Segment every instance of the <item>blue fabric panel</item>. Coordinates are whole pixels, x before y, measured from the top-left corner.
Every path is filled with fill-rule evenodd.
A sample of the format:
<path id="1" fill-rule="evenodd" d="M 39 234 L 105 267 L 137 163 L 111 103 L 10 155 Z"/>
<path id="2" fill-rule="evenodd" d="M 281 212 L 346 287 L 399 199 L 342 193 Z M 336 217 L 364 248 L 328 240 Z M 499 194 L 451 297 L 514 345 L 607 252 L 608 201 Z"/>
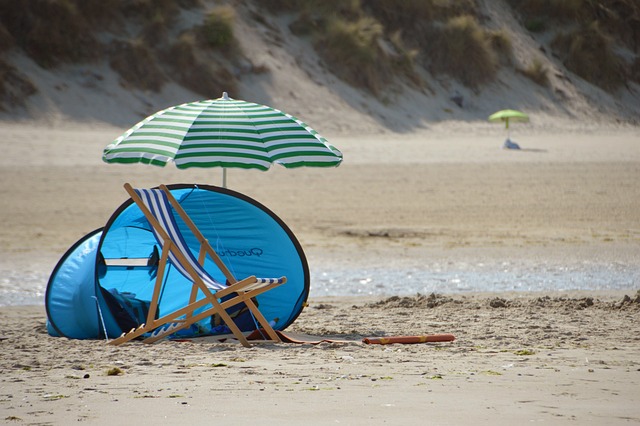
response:
<path id="1" fill-rule="evenodd" d="M 45 298 L 45 303 L 48 319 L 47 327 L 50 334 L 56 336 L 61 335 L 71 338 L 81 339 L 94 338 L 99 335 L 99 325 L 97 305 L 95 298 L 95 272 L 97 249 L 102 232 L 97 231 L 84 237 L 65 254 L 54 270 L 49 281 Z"/>

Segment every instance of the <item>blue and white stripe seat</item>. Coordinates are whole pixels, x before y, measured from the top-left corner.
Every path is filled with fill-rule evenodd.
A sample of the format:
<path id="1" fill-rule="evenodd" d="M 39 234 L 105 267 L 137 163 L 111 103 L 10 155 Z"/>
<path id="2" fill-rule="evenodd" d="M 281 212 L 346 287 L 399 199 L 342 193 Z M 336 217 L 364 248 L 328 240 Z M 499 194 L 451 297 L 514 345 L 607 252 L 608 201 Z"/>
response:
<path id="1" fill-rule="evenodd" d="M 207 287 L 215 292 L 226 288 L 226 285 L 215 280 L 204 268 L 198 261 L 184 239 L 172 212 L 172 208 L 166 194 L 161 189 L 133 189 L 159 223 L 173 243 L 177 246 L 178 250 L 184 255 L 187 261 Z M 283 283 L 283 278 L 256 278 L 256 282 L 250 284 L 242 288 L 243 291 L 249 291 L 260 288 L 267 285 Z M 187 268 L 174 253 L 170 251 L 169 256 L 170 261 L 180 273 L 188 277 L 190 276 Z M 152 226 L 152 230 L 159 243 L 164 246 L 163 236 Z"/>

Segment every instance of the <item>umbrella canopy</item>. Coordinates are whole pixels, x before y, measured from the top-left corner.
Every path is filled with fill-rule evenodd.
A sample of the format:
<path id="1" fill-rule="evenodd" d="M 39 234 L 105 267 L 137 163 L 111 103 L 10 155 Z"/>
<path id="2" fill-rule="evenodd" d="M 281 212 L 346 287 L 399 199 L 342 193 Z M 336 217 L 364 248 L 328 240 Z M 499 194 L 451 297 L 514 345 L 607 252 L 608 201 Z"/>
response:
<path id="1" fill-rule="evenodd" d="M 153 114 L 131 128 L 104 149 L 102 160 L 108 163 L 141 163 L 163 166 L 172 161 L 180 168 L 199 167 L 217 167 L 268 170 L 273 162 L 288 168 L 307 166 L 318 167 L 336 167 L 342 160 L 342 153 L 306 124 L 292 116 L 276 109 L 263 105 L 229 98 L 226 91 L 221 98 L 188 103 L 168 108 Z"/>
<path id="2" fill-rule="evenodd" d="M 505 110 L 501 110 L 489 116 L 488 120 L 492 122 L 499 122 L 501 121 L 505 123 L 505 128 L 508 129 L 510 121 L 528 122 L 530 118 L 526 114 L 516 110 L 507 109 Z"/>

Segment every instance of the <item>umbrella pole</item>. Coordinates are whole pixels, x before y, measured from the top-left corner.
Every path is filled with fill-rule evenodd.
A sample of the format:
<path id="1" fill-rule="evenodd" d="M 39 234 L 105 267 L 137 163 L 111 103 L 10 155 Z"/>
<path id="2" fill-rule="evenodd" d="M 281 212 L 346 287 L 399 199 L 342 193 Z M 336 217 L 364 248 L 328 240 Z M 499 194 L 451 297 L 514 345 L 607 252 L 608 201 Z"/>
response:
<path id="1" fill-rule="evenodd" d="M 227 188 L 227 172 L 226 168 L 223 168 L 222 185 L 223 188 Z"/>

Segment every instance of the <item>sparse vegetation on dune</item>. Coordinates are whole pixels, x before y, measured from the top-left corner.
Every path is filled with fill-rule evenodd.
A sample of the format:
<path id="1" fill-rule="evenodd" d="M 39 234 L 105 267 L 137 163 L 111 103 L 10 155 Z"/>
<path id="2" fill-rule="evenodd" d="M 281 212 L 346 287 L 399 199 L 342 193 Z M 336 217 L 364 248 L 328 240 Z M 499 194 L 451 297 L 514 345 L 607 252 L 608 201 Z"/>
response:
<path id="1" fill-rule="evenodd" d="M 538 30 L 545 30 L 551 28 L 543 22 L 554 23 L 565 23 L 586 26 L 596 22 L 611 36 L 616 38 L 619 42 L 637 53 L 640 48 L 640 2 L 633 0 L 600 1 L 596 0 L 508 0 L 515 10 L 519 12 L 528 29 L 530 25 Z"/>
<path id="2" fill-rule="evenodd" d="M 43 68 L 52 69 L 66 63 L 106 63 L 119 74 L 123 88 L 158 92 L 171 80 L 206 97 L 217 96 L 224 90 L 235 91 L 238 86 L 239 69 L 255 72 L 269 72 L 265 66 L 249 66 L 234 33 L 237 9 L 251 10 L 250 17 L 273 33 L 286 30 L 269 19 L 275 15 L 287 23 L 290 32 L 279 36 L 305 38 L 329 71 L 350 85 L 382 98 L 387 87 L 395 82 L 403 82 L 419 87 L 430 87 L 429 78 L 454 80 L 478 92 L 497 78 L 501 70 L 514 71 L 543 87 L 551 87 L 549 64 L 559 58 L 566 69 L 583 79 L 612 93 L 632 81 L 640 83 L 640 3 L 635 0 L 508 0 L 523 29 L 535 35 L 544 34 L 545 43 L 536 59 L 515 59 L 511 32 L 492 28 L 482 0 L 255 0 L 250 5 L 231 2 L 220 4 L 198 0 L 32 0 L 26 1 L 0 0 L 0 59 L 15 51 L 23 52 Z M 35 91 L 35 86 L 7 62 L 0 73 L 0 102 L 19 103 L 19 98 Z M 180 18 L 187 10 L 197 10 L 203 18 L 190 28 L 185 28 Z M 22 81 L 22 89 L 8 88 L 8 81 Z"/>
<path id="3" fill-rule="evenodd" d="M 378 41 L 384 32 L 381 24 L 371 17 L 364 17 L 351 22 L 338 17 L 334 17 L 327 22 L 326 30 L 318 36 L 317 47 L 320 54 L 336 73 L 346 81 L 357 87 L 366 88 L 377 94 L 382 87 L 390 78 L 390 66 L 378 44 Z"/>
<path id="4" fill-rule="evenodd" d="M 0 24 L 0 54 L 4 53 L 10 49 L 15 45 L 15 41 L 12 36 L 9 32 L 4 25 Z"/>
<path id="5" fill-rule="evenodd" d="M 473 88 L 492 80 L 497 69 L 496 56 L 489 41 L 489 35 L 476 23 L 475 18 L 463 14 L 479 10 L 475 0 L 467 0 L 459 2 L 445 2 L 434 0 L 376 1 L 317 1 L 299 2 L 288 0 L 269 0 L 260 4 L 273 13 L 298 13 L 290 28 L 298 36 L 313 36 L 317 51 L 333 72 L 347 82 L 357 87 L 364 88 L 376 95 L 381 94 L 381 88 L 397 78 L 405 78 L 410 82 L 419 86 L 424 84 L 416 67 L 419 62 L 432 72 L 447 74 Z M 471 55 L 474 67 L 465 66 L 463 58 Z M 507 39 L 503 45 L 509 46 Z"/>
<path id="6" fill-rule="evenodd" d="M 562 21 L 575 20 L 579 19 L 585 5 L 586 1 L 582 0 L 508 0 L 514 9 L 519 11 L 526 17 L 544 17 L 550 19 Z"/>
<path id="7" fill-rule="evenodd" d="M 501 64 L 508 66 L 512 65 L 513 61 L 513 49 L 511 40 L 508 34 L 503 30 L 499 30 L 495 31 L 489 31 L 485 33 L 485 37 L 487 37 L 491 46 L 492 50 L 496 53 Z"/>
<path id="8" fill-rule="evenodd" d="M 87 63 L 105 61 L 118 73 L 123 87 L 147 91 L 160 91 L 166 82 L 172 80 L 204 95 L 217 94 L 235 87 L 235 78 L 229 69 L 234 58 L 228 55 L 235 45 L 233 30 L 233 8 L 220 6 L 212 11 L 197 30 L 198 37 L 193 37 L 191 45 L 180 38 L 172 43 L 170 35 L 182 10 L 200 6 L 200 0 L 109 0 L 88 2 L 83 0 L 33 0 L 22 2 L 0 0 L 0 54 L 20 49 L 42 67 L 51 69 L 65 63 Z M 11 105 L 15 105 L 20 94 L 29 95 L 33 90 L 8 90 L 6 77 L 17 78 L 19 72 L 5 69 L 0 76 L 0 99 L 11 99 Z M 166 51 L 171 51 L 175 58 L 167 58 Z M 195 55 L 193 51 L 201 51 L 207 54 Z M 176 63 L 183 65 L 183 69 L 177 68 Z"/>
<path id="9" fill-rule="evenodd" d="M 545 64 L 538 58 L 534 58 L 526 67 L 522 68 L 516 68 L 516 71 L 523 75 L 535 83 L 540 86 L 545 87 L 549 86 L 549 70 Z"/>
<path id="10" fill-rule="evenodd" d="M 199 31 L 205 43 L 210 47 L 216 49 L 230 49 L 234 43 L 233 29 L 233 25 L 235 18 L 235 13 L 233 8 L 227 5 L 217 7 L 207 15 L 204 22 Z"/>
<path id="11" fill-rule="evenodd" d="M 183 86 L 197 93 L 201 93 L 208 98 L 218 97 L 224 90 L 233 93 L 237 91 L 237 79 L 228 69 L 213 62 L 208 62 L 203 59 L 194 33 L 187 32 L 182 34 L 169 48 L 163 55 L 162 59 L 176 81 Z"/>
<path id="12" fill-rule="evenodd" d="M 110 55 L 110 66 L 121 75 L 121 83 L 124 87 L 135 88 L 145 90 L 159 91 L 165 81 L 163 74 L 154 58 L 151 50 L 147 44 L 138 38 L 138 40 L 116 41 L 112 43 Z"/>
<path id="13" fill-rule="evenodd" d="M 301 2 L 285 0 L 269 0 L 259 3 L 262 7 L 274 13 L 293 12 L 297 14 L 289 27 L 293 34 L 302 37 L 311 36 L 316 50 L 332 72 L 353 86 L 367 90 L 375 95 L 380 95 L 383 88 L 395 78 L 407 77 L 410 82 L 421 86 L 420 79 L 414 68 L 417 51 L 406 47 L 401 32 L 396 30 L 390 31 L 372 14 L 368 12 L 360 0 L 316 0 Z"/>
<path id="14" fill-rule="evenodd" d="M 606 90 L 615 90 L 624 84 L 631 65 L 626 63 L 623 58 L 614 52 L 612 40 L 600 28 L 596 21 L 591 24 L 568 33 L 561 33 L 553 41 L 552 45 L 556 51 L 560 53 L 566 67 L 584 79 Z"/>
<path id="15" fill-rule="evenodd" d="M 549 85 L 549 70 L 540 59 L 536 58 L 526 67 L 517 69 L 517 71 L 521 73 L 528 78 L 537 84 L 541 86 L 545 87 Z"/>
<path id="16" fill-rule="evenodd" d="M 633 79 L 634 64 L 640 51 L 640 3 L 636 0 L 599 1 L 595 0 L 509 0 L 510 4 L 519 12 L 525 28 L 533 32 L 552 31 L 550 23 L 567 23 L 561 30 L 553 30 L 554 36 L 551 45 L 555 54 L 559 56 L 567 69 L 589 82 L 609 91 L 613 91 L 624 85 L 628 79 Z M 620 48 L 625 48 L 636 54 L 635 61 L 628 62 L 616 51 Z"/>
<path id="17" fill-rule="evenodd" d="M 640 57 L 637 57 L 631 66 L 630 73 L 630 79 L 635 82 L 640 83 Z"/>
<path id="18" fill-rule="evenodd" d="M 455 1 L 425 0 L 382 1 L 374 0 L 363 0 L 362 5 L 365 10 L 369 11 L 387 27 L 391 30 L 406 29 L 414 31 L 426 28 L 434 23 L 445 22 L 458 16 L 465 15 L 479 16 L 480 12 L 476 0 L 461 0 Z"/>
<path id="19" fill-rule="evenodd" d="M 25 99 L 36 93 L 36 88 L 33 83 L 13 66 L 3 60 L 0 60 L 0 111 L 4 111 L 10 108 L 18 106 L 24 106 Z"/>
<path id="20" fill-rule="evenodd" d="M 95 36 L 93 30 L 82 17 L 75 3 L 71 1 L 56 1 L 38 0 L 19 2 L 5 0 L 0 2 L 0 21 L 12 38 L 15 47 L 22 49 L 35 61 L 44 68 L 51 68 L 61 63 L 95 59 L 100 56 L 100 45 Z"/>
<path id="21" fill-rule="evenodd" d="M 435 33 L 432 48 L 429 52 L 429 62 L 432 70 L 436 73 L 450 75 L 469 87 L 476 88 L 495 79 L 498 68 L 498 58 L 492 47 L 490 36 L 478 23 L 474 17 L 468 15 L 464 15 L 451 19 Z"/>

